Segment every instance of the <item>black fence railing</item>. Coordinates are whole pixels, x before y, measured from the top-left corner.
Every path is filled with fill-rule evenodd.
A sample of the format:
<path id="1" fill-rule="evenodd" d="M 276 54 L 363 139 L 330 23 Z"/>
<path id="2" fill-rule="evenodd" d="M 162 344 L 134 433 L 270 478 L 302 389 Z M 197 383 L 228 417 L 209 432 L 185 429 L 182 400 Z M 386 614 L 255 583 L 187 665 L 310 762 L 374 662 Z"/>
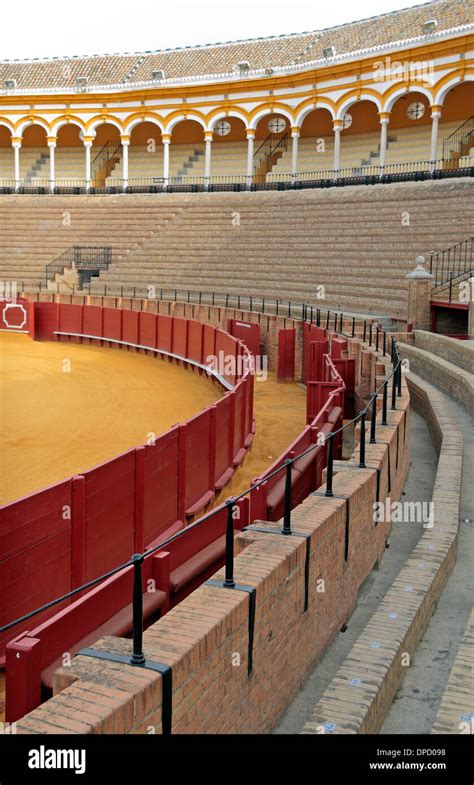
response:
<path id="1" fill-rule="evenodd" d="M 54 260 L 46 265 L 45 270 L 46 286 L 48 289 L 48 283 L 54 281 L 57 274 L 62 275 L 65 270 L 76 270 L 79 278 L 79 289 L 82 290 L 86 285 L 90 285 L 91 278 L 100 274 L 101 271 L 108 269 L 112 259 L 112 246 L 82 246 L 74 245 L 61 254 Z M 71 283 L 70 287 L 72 292 L 75 293 L 75 285 Z"/>
<path id="2" fill-rule="evenodd" d="M 462 280 L 462 278 L 470 274 L 473 270 L 473 246 L 474 238 L 471 237 L 457 243 L 445 250 L 430 255 L 430 272 L 433 276 L 433 292 L 449 285 L 451 291 L 453 282 Z"/>
<path id="3" fill-rule="evenodd" d="M 387 426 L 389 387 L 391 398 L 391 410 L 397 410 L 397 399 L 402 393 L 402 364 L 395 339 L 391 338 L 390 346 L 392 369 L 377 389 L 373 392 L 364 408 L 353 418 L 325 437 L 324 445 L 314 443 L 301 453 L 286 460 L 283 465 L 262 477 L 250 487 L 225 502 L 226 516 L 225 578 L 221 586 L 230 589 L 236 588 L 234 569 L 234 511 L 238 502 L 273 477 L 280 474 L 285 476 L 284 512 L 281 533 L 287 536 L 292 536 L 291 518 L 292 506 L 292 468 L 294 463 L 322 446 L 326 446 L 326 484 L 322 496 L 333 497 L 334 455 L 334 440 L 347 429 L 360 423 L 359 452 L 358 468 L 366 469 L 366 417 L 370 416 L 370 444 L 377 444 L 377 399 L 382 394 L 381 420 L 380 427 Z M 133 610 L 133 652 L 128 664 L 143 667 L 146 663 L 142 642 L 144 621 L 142 566 L 145 558 L 160 550 L 166 550 L 167 545 L 186 534 L 190 529 L 201 525 L 220 512 L 219 507 L 209 512 L 187 527 L 177 532 L 158 545 L 139 554 L 133 554 L 128 561 L 66 593 L 15 619 L 0 627 L 0 633 L 5 632 L 47 610 L 95 586 L 110 577 L 132 566 L 134 571 L 132 606 Z M 384 332 L 383 345 L 386 348 L 386 337 Z M 377 346 L 380 331 L 377 327 Z M 364 338 L 368 326 L 364 324 Z"/>
<path id="4" fill-rule="evenodd" d="M 271 173 L 249 176 L 245 174 L 237 175 L 192 176 L 170 177 L 166 179 L 161 176 L 118 178 L 111 176 L 89 183 L 84 179 L 74 178 L 56 178 L 53 182 L 48 178 L 30 180 L 0 179 L 0 194 L 48 194 L 52 192 L 59 194 L 107 194 L 123 192 L 130 193 L 189 193 L 231 191 L 245 191 L 300 190 L 316 188 L 341 187 L 348 185 L 365 185 L 463 177 L 474 177 L 474 157 L 467 156 L 458 162 L 441 159 L 434 162 L 424 160 L 380 166 L 374 165 L 347 168 L 306 171 L 293 174 Z"/>
<path id="5" fill-rule="evenodd" d="M 468 119 L 443 141 L 443 158 L 447 161 L 467 156 L 469 156 L 471 147 L 474 147 L 474 114 Z"/>

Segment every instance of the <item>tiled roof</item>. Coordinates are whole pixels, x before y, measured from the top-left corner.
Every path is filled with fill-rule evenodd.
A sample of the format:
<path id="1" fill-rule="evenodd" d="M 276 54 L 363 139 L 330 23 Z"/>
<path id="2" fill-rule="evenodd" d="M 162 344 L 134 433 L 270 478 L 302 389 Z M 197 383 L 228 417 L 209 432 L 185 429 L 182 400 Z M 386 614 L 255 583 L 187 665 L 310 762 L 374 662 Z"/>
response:
<path id="1" fill-rule="evenodd" d="M 471 0 L 436 0 L 429 3 L 318 31 L 231 42 L 132 54 L 116 54 L 0 62 L 0 90 L 7 79 L 15 79 L 19 89 L 31 88 L 74 87 L 77 77 L 88 77 L 88 85 L 132 84 L 151 80 L 153 71 L 163 70 L 166 79 L 176 79 L 202 75 L 215 75 L 230 73 L 238 61 L 247 60 L 252 69 L 299 65 L 322 58 L 324 48 L 334 46 L 338 55 L 378 45 L 382 45 L 421 36 L 423 23 L 430 19 L 437 19 L 436 33 L 474 22 L 474 6 Z"/>

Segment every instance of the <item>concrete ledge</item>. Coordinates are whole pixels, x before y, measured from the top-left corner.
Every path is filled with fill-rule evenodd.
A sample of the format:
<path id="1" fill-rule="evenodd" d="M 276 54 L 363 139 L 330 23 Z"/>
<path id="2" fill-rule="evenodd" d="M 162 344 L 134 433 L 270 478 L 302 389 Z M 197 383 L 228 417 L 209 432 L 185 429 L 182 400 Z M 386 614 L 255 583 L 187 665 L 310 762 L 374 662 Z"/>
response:
<path id="1" fill-rule="evenodd" d="M 469 413 L 474 414 L 474 374 L 429 351 L 417 347 L 417 342 L 415 337 L 415 346 L 410 346 L 404 343 L 399 343 L 399 351 L 402 358 L 408 360 L 410 370 L 457 400 Z"/>
<path id="2" fill-rule="evenodd" d="M 456 558 L 461 481 L 463 436 L 441 392 L 411 373 L 406 377 L 414 407 L 425 417 L 439 452 L 437 475 L 433 497 L 435 520 L 433 528 L 426 530 L 409 558 L 318 703 L 303 730 L 303 734 L 326 733 L 361 734 L 378 732 L 429 621 Z"/>

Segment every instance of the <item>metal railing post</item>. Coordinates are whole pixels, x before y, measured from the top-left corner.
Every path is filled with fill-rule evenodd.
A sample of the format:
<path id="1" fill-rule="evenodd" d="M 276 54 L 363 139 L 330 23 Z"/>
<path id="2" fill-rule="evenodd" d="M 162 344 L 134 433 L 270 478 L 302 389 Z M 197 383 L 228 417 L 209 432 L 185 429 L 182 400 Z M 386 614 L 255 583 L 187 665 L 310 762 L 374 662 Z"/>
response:
<path id="1" fill-rule="evenodd" d="M 333 495 L 333 473 L 334 451 L 334 434 L 332 433 L 328 435 L 328 448 L 327 455 L 326 478 L 326 487 L 325 496 L 332 497 Z"/>
<path id="2" fill-rule="evenodd" d="M 363 411 L 360 416 L 360 447 L 359 464 L 359 468 L 366 468 L 365 457 L 365 446 L 366 440 L 365 427 L 366 413 L 367 412 Z"/>
<path id="3" fill-rule="evenodd" d="M 394 370 L 392 374 L 392 387 L 391 394 L 392 392 L 391 403 L 391 408 L 392 410 L 396 410 L 396 402 L 397 382 L 397 378 L 396 380 L 397 373 L 395 369 Z"/>
<path id="4" fill-rule="evenodd" d="M 366 340 L 367 324 L 366 320 L 364 320 L 363 327 L 363 341 L 365 344 Z"/>
<path id="5" fill-rule="evenodd" d="M 369 346 L 372 346 L 372 331 L 373 327 L 372 322 L 370 322 L 369 327 Z"/>
<path id="6" fill-rule="evenodd" d="M 401 397 L 402 393 L 402 365 L 400 360 L 399 359 L 398 370 L 398 397 Z"/>
<path id="7" fill-rule="evenodd" d="M 370 444 L 376 444 L 376 427 L 377 405 L 377 392 L 375 392 L 372 398 L 371 424 L 370 431 Z"/>
<path id="8" fill-rule="evenodd" d="M 292 496 L 292 461 L 288 458 L 285 462 L 286 469 L 285 480 L 284 511 L 284 516 L 282 532 L 284 535 L 291 535 L 291 518 Z"/>
<path id="9" fill-rule="evenodd" d="M 143 636 L 143 597 L 142 574 L 142 565 L 145 557 L 141 554 L 134 554 L 131 558 L 134 569 L 133 598 L 133 653 L 131 659 L 131 664 L 138 665 L 142 665 L 145 661 L 142 642 Z"/>
<path id="10" fill-rule="evenodd" d="M 352 337 L 356 336 L 355 335 L 355 317 L 352 317 Z"/>
<path id="11" fill-rule="evenodd" d="M 389 381 L 385 380 L 383 387 L 382 420 L 382 425 L 387 425 L 387 409 L 388 387 L 388 382 Z"/>
<path id="12" fill-rule="evenodd" d="M 235 587 L 234 574 L 234 523 L 233 514 L 234 502 L 232 498 L 226 502 L 227 510 L 226 537 L 225 566 L 225 573 L 224 586 L 229 587 Z"/>

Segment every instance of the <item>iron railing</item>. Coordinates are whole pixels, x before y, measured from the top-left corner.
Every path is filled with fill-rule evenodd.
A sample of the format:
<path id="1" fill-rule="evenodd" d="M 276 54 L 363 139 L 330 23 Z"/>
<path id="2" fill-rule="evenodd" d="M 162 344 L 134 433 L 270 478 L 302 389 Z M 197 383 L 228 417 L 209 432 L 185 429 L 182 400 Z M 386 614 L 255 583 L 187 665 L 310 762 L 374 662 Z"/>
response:
<path id="1" fill-rule="evenodd" d="M 448 286 L 450 291 L 449 296 L 451 303 L 452 289 L 453 284 L 461 281 L 473 272 L 473 246 L 474 238 L 471 237 L 457 243 L 445 250 L 430 255 L 430 272 L 433 276 L 433 294 Z"/>
<path id="2" fill-rule="evenodd" d="M 112 260 L 112 246 L 82 246 L 74 245 L 61 254 L 54 260 L 46 265 L 45 269 L 46 285 L 47 287 L 49 282 L 54 281 L 57 274 L 62 274 L 67 269 L 74 269 L 78 271 L 80 289 L 90 283 L 92 277 L 100 274 L 101 270 L 106 270 L 109 266 Z M 71 286 L 73 291 L 75 288 L 73 283 Z"/>
<path id="3" fill-rule="evenodd" d="M 443 157 L 446 161 L 450 161 L 454 158 L 458 158 L 468 156 L 471 148 L 474 147 L 474 114 L 468 119 L 443 141 Z"/>
<path id="4" fill-rule="evenodd" d="M 165 550 L 167 545 L 186 534 L 190 529 L 201 525 L 220 512 L 222 508 L 211 511 L 184 529 L 180 530 L 158 545 L 141 553 L 135 554 L 126 562 L 71 591 L 0 627 L 0 634 L 73 597 L 133 565 L 134 572 L 133 595 L 132 599 L 133 615 L 133 651 L 129 663 L 136 666 L 144 667 L 146 660 L 143 650 L 143 591 L 142 566 L 145 558 L 159 550 Z M 358 468 L 366 469 L 366 419 L 370 411 L 370 444 L 377 444 L 377 398 L 382 393 L 382 413 L 380 427 L 388 426 L 387 418 L 389 387 L 391 381 L 391 410 L 397 410 L 396 399 L 402 395 L 402 367 L 396 340 L 391 338 L 391 353 L 392 369 L 378 388 L 372 393 L 366 406 L 353 418 L 345 423 L 338 429 L 327 435 L 325 441 L 326 451 L 326 486 L 323 495 L 327 497 L 333 497 L 334 455 L 334 439 L 350 427 L 360 423 L 359 459 Z M 238 502 L 273 477 L 285 473 L 284 513 L 281 534 L 288 536 L 292 535 L 291 521 L 292 501 L 292 470 L 293 464 L 313 451 L 320 448 L 322 444 L 314 443 L 301 453 L 285 460 L 284 464 L 262 477 L 250 487 L 225 502 L 226 517 L 225 577 L 221 586 L 232 590 L 236 585 L 234 571 L 234 511 Z M 383 344 L 386 348 L 386 337 L 384 332 Z M 377 346 L 380 331 L 377 327 Z M 366 323 L 364 329 L 364 338 L 366 331 Z"/>
<path id="5" fill-rule="evenodd" d="M 121 149 L 121 141 L 107 141 L 99 150 L 92 160 L 91 167 L 91 175 L 93 179 L 96 178 L 102 167 L 116 155 L 118 154 Z"/>
<path id="6" fill-rule="evenodd" d="M 54 182 L 47 178 L 34 178 L 34 180 L 5 178 L 0 178 L 0 194 L 44 194 L 49 193 L 68 194 L 153 193 L 196 193 L 206 191 L 248 191 L 295 190 L 352 185 L 366 185 L 384 183 L 431 180 L 461 177 L 474 177 L 474 157 L 466 156 L 461 165 L 442 159 L 433 162 L 424 160 L 386 165 L 382 167 L 377 165 L 299 172 L 294 175 L 287 173 L 252 175 L 224 175 L 171 177 L 166 179 L 161 176 L 118 178 L 112 176 L 101 178 L 100 183 L 78 178 L 56 178 Z"/>

